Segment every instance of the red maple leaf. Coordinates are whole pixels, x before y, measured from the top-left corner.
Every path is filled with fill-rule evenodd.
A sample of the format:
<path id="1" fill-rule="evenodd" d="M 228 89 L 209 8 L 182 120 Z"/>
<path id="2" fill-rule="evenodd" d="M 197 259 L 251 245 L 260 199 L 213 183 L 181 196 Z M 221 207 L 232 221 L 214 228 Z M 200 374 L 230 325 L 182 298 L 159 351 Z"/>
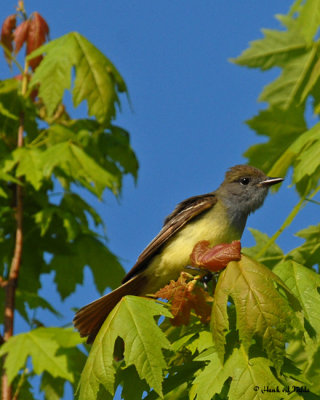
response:
<path id="1" fill-rule="evenodd" d="M 27 49 L 26 53 L 27 55 L 41 46 L 45 42 L 47 37 L 49 33 L 49 27 L 45 19 L 37 12 L 33 12 L 33 18 L 29 20 L 29 26 L 27 38 Z M 43 57 L 39 56 L 34 58 L 29 61 L 29 64 L 34 71 L 41 61 Z"/>
<path id="2" fill-rule="evenodd" d="M 14 34 L 15 50 L 15 54 L 17 54 L 20 50 L 24 43 L 27 41 L 29 28 L 30 22 L 31 21 L 27 20 L 25 21 L 24 21 L 15 29 Z"/>
<path id="3" fill-rule="evenodd" d="M 171 303 L 171 312 L 173 316 L 172 324 L 176 326 L 181 325 L 188 325 L 192 308 L 200 318 L 203 323 L 207 323 L 209 321 L 211 313 L 211 306 L 207 303 L 212 299 L 204 289 L 199 286 L 193 276 L 182 271 L 177 281 L 172 281 L 166 286 L 155 293 L 155 296 L 169 300 Z"/>
<path id="4" fill-rule="evenodd" d="M 26 54 L 28 55 L 45 43 L 49 33 L 49 28 L 47 23 L 43 17 L 38 12 L 34 12 L 29 19 L 26 20 L 16 27 L 16 15 L 14 14 L 7 17 L 2 25 L 1 34 L 1 41 L 12 54 L 13 48 L 13 41 L 15 45 L 14 53 L 17 54 L 21 49 L 24 44 L 26 44 Z M 44 56 L 39 56 L 30 60 L 29 64 L 34 71 Z M 4 53 L 9 63 L 10 62 L 8 54 Z"/>
<path id="5" fill-rule="evenodd" d="M 208 246 L 210 245 L 209 241 L 199 241 L 194 247 L 192 252 L 190 256 L 191 264 L 197 267 L 203 268 L 212 272 L 215 272 L 220 270 L 227 266 L 230 261 L 237 261 L 241 259 L 241 245 L 240 241 L 234 241 L 231 243 L 226 243 L 217 245 L 211 248 Z"/>
<path id="6" fill-rule="evenodd" d="M 12 14 L 14 15 L 9 15 L 4 21 L 1 30 L 1 43 L 8 49 L 10 53 L 12 53 L 13 47 L 13 32 L 16 26 L 16 14 Z M 9 64 L 10 63 L 10 59 L 7 53 L 5 51 L 5 57 Z"/>

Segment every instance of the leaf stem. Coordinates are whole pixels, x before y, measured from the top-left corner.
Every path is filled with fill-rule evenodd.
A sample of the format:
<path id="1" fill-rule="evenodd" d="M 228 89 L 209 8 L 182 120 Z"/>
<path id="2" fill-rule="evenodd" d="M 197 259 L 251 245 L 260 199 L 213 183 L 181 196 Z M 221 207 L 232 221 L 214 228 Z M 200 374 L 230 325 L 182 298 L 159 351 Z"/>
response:
<path id="1" fill-rule="evenodd" d="M 44 136 L 46 136 L 48 132 L 47 128 L 46 130 L 45 128 L 33 141 L 29 143 L 29 146 L 32 147 L 38 147 L 38 146 L 43 144 L 43 143 L 47 142 L 48 138 Z"/>
<path id="2" fill-rule="evenodd" d="M 23 384 L 26 379 L 26 376 L 29 371 L 26 367 L 20 377 L 16 390 L 12 399 L 13 400 L 17 400 L 19 399 L 18 395 L 19 396 L 20 391 Z"/>
<path id="3" fill-rule="evenodd" d="M 22 67 L 16 59 L 17 58 L 13 57 L 11 53 L 8 49 L 4 44 L 0 42 L 0 45 L 3 49 L 5 53 L 9 60 L 13 62 L 16 65 L 22 75 L 24 72 L 24 71 Z"/>

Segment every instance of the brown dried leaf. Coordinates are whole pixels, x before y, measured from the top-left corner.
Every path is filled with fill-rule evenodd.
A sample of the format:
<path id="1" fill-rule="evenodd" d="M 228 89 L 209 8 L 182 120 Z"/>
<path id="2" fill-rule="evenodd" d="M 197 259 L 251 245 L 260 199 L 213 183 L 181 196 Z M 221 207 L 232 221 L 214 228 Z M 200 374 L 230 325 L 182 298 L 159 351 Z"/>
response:
<path id="1" fill-rule="evenodd" d="M 210 321 L 211 307 L 208 303 L 210 297 L 208 293 L 198 286 L 196 281 L 193 276 L 182 271 L 178 281 L 172 281 L 162 289 L 155 293 L 155 296 L 167 299 L 171 302 L 171 312 L 174 317 L 171 321 L 173 325 L 177 326 L 182 325 L 186 325 L 189 323 L 191 310 L 194 309 L 196 313 L 204 324 Z"/>
<path id="2" fill-rule="evenodd" d="M 34 12 L 33 17 L 30 21 L 30 24 L 28 33 L 27 44 L 27 55 L 41 46 L 45 42 L 47 37 L 49 33 L 49 26 L 45 20 L 38 12 Z M 30 60 L 30 66 L 34 71 L 41 61 L 43 57 L 39 56 Z"/>
<path id="3" fill-rule="evenodd" d="M 16 26 L 16 14 L 12 14 L 14 15 L 9 15 L 4 21 L 1 30 L 1 42 L 12 54 L 13 47 L 13 43 L 12 45 L 13 39 L 13 32 Z M 7 54 L 5 52 L 5 57 L 8 63 L 10 63 L 10 60 Z"/>
<path id="4" fill-rule="evenodd" d="M 191 264 L 198 267 L 203 268 L 210 271 L 215 272 L 225 268 L 230 261 L 237 261 L 241 259 L 241 245 L 240 241 L 234 241 L 231 243 L 225 243 L 217 245 L 212 248 L 209 247 L 210 244 L 209 241 L 199 241 L 194 247 L 192 252 L 190 256 Z"/>
<path id="5" fill-rule="evenodd" d="M 29 28 L 30 22 L 31 21 L 27 20 L 25 21 L 24 21 L 15 29 L 14 34 L 15 49 L 14 52 L 16 54 L 19 52 L 25 42 L 27 41 Z"/>

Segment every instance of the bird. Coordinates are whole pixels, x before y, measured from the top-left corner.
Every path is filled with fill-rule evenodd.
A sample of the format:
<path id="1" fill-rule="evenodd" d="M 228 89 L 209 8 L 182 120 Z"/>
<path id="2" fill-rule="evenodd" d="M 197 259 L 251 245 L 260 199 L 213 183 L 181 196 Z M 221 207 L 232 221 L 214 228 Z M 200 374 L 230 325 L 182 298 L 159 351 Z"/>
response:
<path id="1" fill-rule="evenodd" d="M 282 182 L 283 178 L 275 178 L 269 177 L 259 169 L 248 165 L 236 165 L 226 172 L 224 181 L 215 191 L 205 194 L 191 197 L 178 204 L 172 213 L 165 218 L 163 226 L 159 233 L 147 246 L 142 252 L 134 265 L 124 278 L 121 285 L 111 292 L 81 308 L 76 314 L 73 321 L 75 327 L 82 337 L 87 337 L 87 343 L 92 343 L 106 318 L 112 310 L 123 297 L 127 295 L 145 296 L 153 294 L 172 280 L 178 279 L 180 273 L 190 265 L 190 255 L 195 245 L 202 240 L 206 240 L 213 246 L 224 243 L 230 243 L 235 240 L 240 240 L 249 214 L 261 207 L 266 197 L 270 186 Z"/>

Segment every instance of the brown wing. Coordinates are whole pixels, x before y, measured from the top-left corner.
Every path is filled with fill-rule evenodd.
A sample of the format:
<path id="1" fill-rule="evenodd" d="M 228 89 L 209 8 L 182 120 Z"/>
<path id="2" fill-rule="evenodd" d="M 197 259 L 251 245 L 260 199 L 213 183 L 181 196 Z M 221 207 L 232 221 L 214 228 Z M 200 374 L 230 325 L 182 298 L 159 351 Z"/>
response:
<path id="1" fill-rule="evenodd" d="M 163 227 L 159 233 L 143 251 L 135 264 L 122 281 L 123 284 L 140 272 L 145 269 L 150 260 L 168 240 L 170 238 L 177 232 L 189 221 L 203 212 L 215 205 L 217 199 L 214 193 L 207 194 L 191 197 L 178 204 L 174 211 L 165 219 Z"/>

